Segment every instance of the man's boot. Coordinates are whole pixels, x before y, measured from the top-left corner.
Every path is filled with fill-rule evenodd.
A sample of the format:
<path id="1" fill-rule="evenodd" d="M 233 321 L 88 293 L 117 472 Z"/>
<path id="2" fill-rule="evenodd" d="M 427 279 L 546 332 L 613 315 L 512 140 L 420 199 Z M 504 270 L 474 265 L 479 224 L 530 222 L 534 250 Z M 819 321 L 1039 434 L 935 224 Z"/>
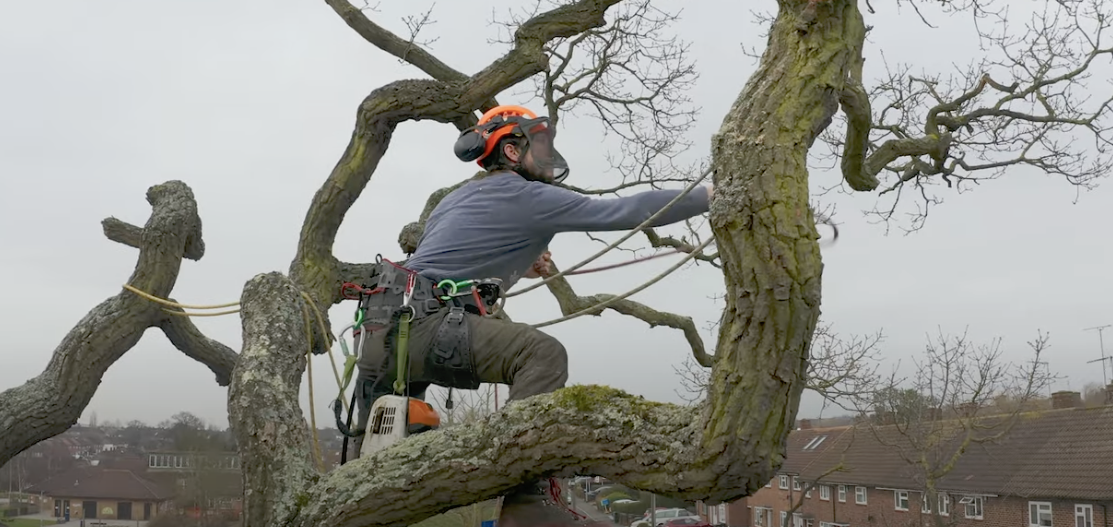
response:
<path id="1" fill-rule="evenodd" d="M 503 500 L 500 516 L 497 523 L 498 527 L 609 527 L 610 523 L 593 520 L 573 510 L 560 500 L 558 483 L 552 479 L 548 479 L 518 487 L 506 495 Z"/>

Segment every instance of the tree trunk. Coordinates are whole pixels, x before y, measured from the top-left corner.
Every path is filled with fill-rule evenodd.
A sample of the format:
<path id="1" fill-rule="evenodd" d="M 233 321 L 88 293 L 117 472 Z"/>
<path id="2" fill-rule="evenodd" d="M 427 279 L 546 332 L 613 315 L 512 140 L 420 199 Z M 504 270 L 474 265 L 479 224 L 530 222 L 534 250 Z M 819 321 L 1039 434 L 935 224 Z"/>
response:
<path id="1" fill-rule="evenodd" d="M 822 265 L 814 219 L 809 204 L 809 184 L 806 163 L 809 147 L 832 119 L 847 80 L 860 65 L 865 28 L 855 0 L 783 0 L 760 65 L 732 107 L 713 141 L 715 196 L 711 212 L 711 223 L 723 264 L 727 303 L 722 316 L 709 396 L 709 423 L 704 432 L 705 449 L 718 480 L 709 497 L 711 502 L 736 497 L 738 488 L 754 491 L 766 483 L 783 461 L 786 435 L 793 427 L 806 374 L 809 349 L 820 312 Z"/>

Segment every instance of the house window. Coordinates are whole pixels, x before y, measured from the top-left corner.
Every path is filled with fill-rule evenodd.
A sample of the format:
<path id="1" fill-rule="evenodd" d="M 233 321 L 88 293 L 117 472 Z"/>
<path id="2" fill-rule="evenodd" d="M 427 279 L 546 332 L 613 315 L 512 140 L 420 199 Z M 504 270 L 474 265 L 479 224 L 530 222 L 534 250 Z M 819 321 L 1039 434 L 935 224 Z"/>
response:
<path id="1" fill-rule="evenodd" d="M 780 527 L 788 527 L 787 524 L 788 520 L 787 518 L 788 514 L 787 511 L 780 511 L 780 524 L 779 522 Z M 1093 527 L 1092 526 L 1078 526 L 1081 527 Z"/>
<path id="2" fill-rule="evenodd" d="M 825 501 L 829 501 L 831 497 L 830 488 L 828 485 L 822 485 L 819 487 L 820 495 L 820 499 Z"/>
<path id="3" fill-rule="evenodd" d="M 786 491 L 789 487 L 789 476 L 785 475 L 779 475 L 779 488 Z"/>
<path id="4" fill-rule="evenodd" d="M 907 511 L 909 506 L 908 491 L 894 491 L 895 510 L 902 511 Z"/>
<path id="5" fill-rule="evenodd" d="M 1092 505 L 1086 504 L 1075 504 L 1075 517 L 1076 527 L 1093 527 L 1093 512 Z"/>
<path id="6" fill-rule="evenodd" d="M 800 482 L 798 477 L 796 476 L 792 476 L 792 486 L 794 491 L 800 491 L 801 489 L 801 482 Z"/>
<path id="7" fill-rule="evenodd" d="M 984 509 L 984 498 L 979 496 L 966 496 L 959 501 L 965 506 L 965 517 L 969 519 L 983 519 Z"/>
<path id="8" fill-rule="evenodd" d="M 838 497 L 838 501 L 844 503 L 846 502 L 847 492 L 845 485 L 838 485 L 837 492 Z"/>
<path id="9" fill-rule="evenodd" d="M 931 511 L 929 500 L 929 496 L 927 492 L 922 493 L 921 514 L 929 514 Z"/>
<path id="10" fill-rule="evenodd" d="M 793 527 L 804 527 L 804 523 L 803 518 L 801 513 L 793 513 Z"/>
<path id="11" fill-rule="evenodd" d="M 765 488 L 771 488 L 772 486 L 772 480 L 770 480 L 770 481 L 766 483 Z"/>
<path id="12" fill-rule="evenodd" d="M 861 505 L 867 505 L 867 491 L 866 487 L 856 486 L 855 489 L 855 503 Z"/>
<path id="13" fill-rule="evenodd" d="M 813 487 L 814 486 L 808 485 L 805 482 L 806 487 L 805 496 L 807 498 L 811 498 Z"/>
<path id="14" fill-rule="evenodd" d="M 754 507 L 754 523 L 755 527 L 772 527 L 772 509 L 764 507 Z M 721 510 L 723 511 L 718 515 L 721 523 L 725 523 L 725 510 Z"/>
<path id="15" fill-rule="evenodd" d="M 1048 502 L 1029 502 L 1029 525 L 1032 527 L 1052 527 L 1052 505 Z"/>
<path id="16" fill-rule="evenodd" d="M 721 503 L 716 508 L 720 518 L 721 523 L 729 523 L 727 513 L 727 508 L 725 503 Z M 771 522 L 771 518 L 769 518 L 767 522 L 771 524 L 767 526 L 772 527 Z M 770 516 L 772 511 L 773 510 L 768 509 Z"/>
<path id="17" fill-rule="evenodd" d="M 943 492 L 938 495 L 938 508 L 940 516 L 948 516 L 949 514 L 950 503 L 949 496 Z"/>

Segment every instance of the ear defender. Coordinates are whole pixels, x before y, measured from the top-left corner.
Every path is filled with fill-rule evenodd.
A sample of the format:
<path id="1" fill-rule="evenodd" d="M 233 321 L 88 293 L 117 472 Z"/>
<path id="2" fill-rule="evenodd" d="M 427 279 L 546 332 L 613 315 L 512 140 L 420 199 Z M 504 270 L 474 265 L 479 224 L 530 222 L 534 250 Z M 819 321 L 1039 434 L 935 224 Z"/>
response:
<path id="1" fill-rule="evenodd" d="M 460 135 L 454 145 L 454 152 L 457 158 L 464 162 L 469 162 L 477 160 L 483 155 L 486 145 L 486 140 L 483 134 L 473 128 L 465 131 Z"/>

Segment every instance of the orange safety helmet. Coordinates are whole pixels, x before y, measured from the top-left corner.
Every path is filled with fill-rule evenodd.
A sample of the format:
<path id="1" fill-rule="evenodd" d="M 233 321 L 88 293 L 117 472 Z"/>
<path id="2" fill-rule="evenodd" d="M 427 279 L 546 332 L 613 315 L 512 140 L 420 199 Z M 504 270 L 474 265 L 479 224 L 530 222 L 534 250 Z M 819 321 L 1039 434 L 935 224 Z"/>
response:
<path id="1" fill-rule="evenodd" d="M 492 153 L 499 140 L 515 131 L 524 116 L 527 119 L 536 119 L 537 115 L 529 109 L 514 105 L 502 105 L 491 109 L 484 113 L 477 125 L 466 130 L 459 137 L 454 147 L 455 154 L 463 161 L 475 161 L 482 167 L 482 160 Z"/>
<path id="2" fill-rule="evenodd" d="M 482 168 L 484 159 L 491 155 L 499 141 L 508 135 L 525 136 L 529 147 L 538 147 L 533 161 L 542 169 L 552 169 L 554 173 L 554 181 L 562 181 L 568 174 L 567 164 L 553 146 L 553 138 L 556 131 L 549 126 L 548 117 L 538 117 L 533 111 L 518 105 L 500 105 L 485 112 L 476 125 L 463 131 L 458 138 L 454 146 L 454 153 L 462 162 L 474 161 Z"/>

